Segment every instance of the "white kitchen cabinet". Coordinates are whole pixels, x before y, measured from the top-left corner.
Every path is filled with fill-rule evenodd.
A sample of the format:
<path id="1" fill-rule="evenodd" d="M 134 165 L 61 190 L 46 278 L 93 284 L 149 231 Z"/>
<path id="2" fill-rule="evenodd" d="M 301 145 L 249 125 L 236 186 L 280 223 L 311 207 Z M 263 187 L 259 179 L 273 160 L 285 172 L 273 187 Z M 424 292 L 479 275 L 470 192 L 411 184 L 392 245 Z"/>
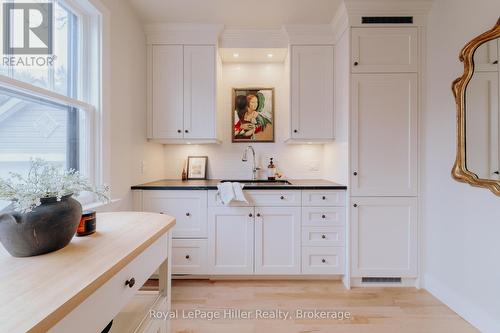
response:
<path id="1" fill-rule="evenodd" d="M 209 270 L 213 275 L 224 274 L 253 274 L 254 270 L 254 207 L 210 207 L 208 215 L 209 232 L 208 235 L 208 254 Z"/>
<path id="2" fill-rule="evenodd" d="M 418 86 L 417 73 L 399 73 L 395 74 L 357 74 L 352 76 L 351 123 L 351 196 L 413 196 L 417 195 L 418 167 L 417 157 L 418 143 Z"/>
<path id="3" fill-rule="evenodd" d="M 299 274 L 301 269 L 300 260 L 301 252 L 301 211 L 300 207 L 255 207 L 255 274 Z"/>
<path id="4" fill-rule="evenodd" d="M 351 51 L 352 55 L 351 68 L 353 73 L 378 73 L 401 72 L 418 72 L 418 31 L 416 27 L 403 27 L 401 28 L 352 28 L 352 35 Z"/>
<path id="5" fill-rule="evenodd" d="M 198 139 L 215 138 L 216 106 L 216 94 L 215 47 L 211 46 L 186 46 L 184 48 L 184 138 L 189 139 Z"/>
<path id="6" fill-rule="evenodd" d="M 150 63 L 148 67 L 149 78 L 148 135 L 150 139 L 159 140 L 165 143 L 200 142 L 216 139 L 216 69 L 215 46 L 211 45 L 152 45 L 149 50 L 150 54 L 149 59 Z"/>
<path id="7" fill-rule="evenodd" d="M 166 214 L 176 218 L 176 224 L 173 230 L 172 234 L 174 238 L 207 238 L 207 191 L 186 191 L 182 190 L 176 191 L 166 190 L 164 191 L 158 190 L 152 191 L 143 191 L 143 210 L 149 212 L 154 212 Z"/>
<path id="8" fill-rule="evenodd" d="M 477 48 L 474 54 L 474 61 L 475 71 L 486 71 L 490 72 L 499 70 L 499 57 L 500 53 L 499 50 L 500 44 L 497 38 L 484 44 Z"/>
<path id="9" fill-rule="evenodd" d="M 334 120 L 333 81 L 334 77 L 333 68 L 333 46 L 329 45 L 292 45 L 290 50 L 291 54 L 291 76 L 290 83 L 291 105 L 291 131 L 290 135 L 292 140 L 314 141 L 319 140 L 332 140 L 334 137 Z"/>
<path id="10" fill-rule="evenodd" d="M 351 262 L 352 268 L 351 273 L 353 277 L 417 277 L 417 198 L 405 197 L 366 197 L 364 198 L 353 198 L 351 202 L 351 231 L 352 235 Z"/>
<path id="11" fill-rule="evenodd" d="M 152 129 L 151 138 L 169 138 L 178 139 L 183 137 L 183 87 L 181 83 L 183 82 L 183 47 L 180 45 L 154 45 L 152 47 L 151 96 L 151 106 L 152 110 L 149 121 Z"/>

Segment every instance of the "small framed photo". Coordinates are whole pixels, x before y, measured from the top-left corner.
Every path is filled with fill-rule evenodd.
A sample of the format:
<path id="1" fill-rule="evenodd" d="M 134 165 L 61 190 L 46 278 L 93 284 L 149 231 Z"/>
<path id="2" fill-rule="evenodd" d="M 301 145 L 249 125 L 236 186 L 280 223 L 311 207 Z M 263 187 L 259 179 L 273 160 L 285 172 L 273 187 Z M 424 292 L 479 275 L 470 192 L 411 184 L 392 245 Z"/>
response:
<path id="1" fill-rule="evenodd" d="M 187 167 L 187 178 L 195 180 L 196 179 L 206 179 L 207 175 L 207 165 L 208 157 L 206 156 L 188 156 Z"/>

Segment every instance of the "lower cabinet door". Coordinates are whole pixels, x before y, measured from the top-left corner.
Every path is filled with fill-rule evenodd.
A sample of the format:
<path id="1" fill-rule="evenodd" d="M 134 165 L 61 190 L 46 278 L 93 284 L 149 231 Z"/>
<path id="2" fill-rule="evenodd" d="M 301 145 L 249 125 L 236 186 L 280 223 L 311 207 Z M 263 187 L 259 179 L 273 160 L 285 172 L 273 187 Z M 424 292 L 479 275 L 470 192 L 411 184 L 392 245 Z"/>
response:
<path id="1" fill-rule="evenodd" d="M 289 274 L 300 274 L 300 256 L 301 226 L 300 222 L 301 216 L 301 207 L 255 207 L 255 274 L 270 274 L 274 275 Z"/>
<path id="2" fill-rule="evenodd" d="M 351 198 L 352 272 L 352 277 L 417 277 L 417 199 L 410 197 L 370 197 L 356 198 Z"/>
<path id="3" fill-rule="evenodd" d="M 254 207 L 210 207 L 208 214 L 208 254 L 209 272 L 214 275 L 228 275 L 253 274 L 254 226 Z"/>

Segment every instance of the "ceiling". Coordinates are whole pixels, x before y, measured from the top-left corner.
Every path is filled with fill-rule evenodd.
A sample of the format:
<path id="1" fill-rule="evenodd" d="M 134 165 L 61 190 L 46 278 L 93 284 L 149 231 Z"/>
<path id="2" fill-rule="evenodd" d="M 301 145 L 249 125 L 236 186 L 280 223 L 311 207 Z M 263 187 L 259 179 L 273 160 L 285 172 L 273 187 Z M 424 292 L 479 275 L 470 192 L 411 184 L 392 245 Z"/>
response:
<path id="1" fill-rule="evenodd" d="M 242 27 L 278 27 L 284 24 L 321 24 L 330 23 L 341 0 L 255 0 L 251 1 L 235 0 L 129 0 L 143 21 L 147 23 L 171 22 L 178 23 L 211 23 Z"/>

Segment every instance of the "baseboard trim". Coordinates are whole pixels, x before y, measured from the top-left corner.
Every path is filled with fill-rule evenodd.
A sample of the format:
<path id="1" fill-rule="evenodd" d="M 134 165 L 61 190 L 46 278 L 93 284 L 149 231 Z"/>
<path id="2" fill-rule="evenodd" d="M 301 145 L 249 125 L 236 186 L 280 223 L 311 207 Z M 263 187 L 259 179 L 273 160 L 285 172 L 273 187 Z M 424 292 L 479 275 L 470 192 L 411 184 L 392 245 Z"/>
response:
<path id="1" fill-rule="evenodd" d="M 497 320 L 485 314 L 484 310 L 472 305 L 459 295 L 444 284 L 426 273 L 424 280 L 423 288 L 437 298 L 460 316 L 482 332 L 487 333 L 495 333 L 500 332 L 500 320 Z"/>

